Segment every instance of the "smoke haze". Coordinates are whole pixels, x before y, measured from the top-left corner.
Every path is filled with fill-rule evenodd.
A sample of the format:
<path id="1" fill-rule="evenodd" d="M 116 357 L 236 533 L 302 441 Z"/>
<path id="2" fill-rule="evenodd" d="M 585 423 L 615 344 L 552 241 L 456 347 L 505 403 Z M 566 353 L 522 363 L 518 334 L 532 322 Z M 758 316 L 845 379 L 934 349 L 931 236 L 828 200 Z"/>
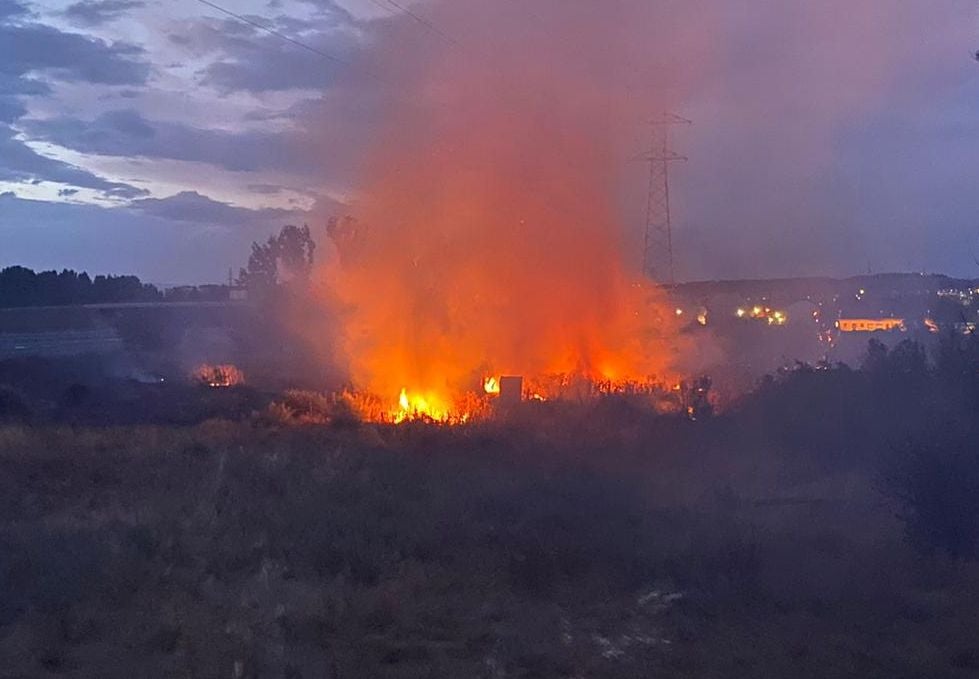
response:
<path id="1" fill-rule="evenodd" d="M 358 98 L 371 102 L 363 117 L 375 122 L 365 151 L 358 157 L 354 212 L 367 231 L 357 266 L 327 266 L 321 274 L 324 296 L 344 310 L 341 353 L 361 387 L 389 396 L 406 385 L 434 395 L 472 383 L 480 371 L 528 374 L 575 371 L 598 377 L 637 378 L 670 372 L 678 356 L 676 329 L 661 294 L 640 286 L 643 169 L 629 160 L 648 145 L 643 121 L 670 109 L 697 119 L 697 130 L 682 138 L 696 162 L 677 172 L 678 255 L 680 274 L 709 270 L 738 276 L 762 269 L 781 274 L 783 258 L 798 273 L 808 273 L 797 253 L 809 250 L 815 268 L 826 260 L 820 253 L 848 237 L 849 220 L 859 219 L 858 196 L 842 184 L 833 203 L 820 200 L 828 184 L 842 180 L 833 170 L 840 158 L 838 142 L 846 127 L 877 108 L 901 70 L 927 77 L 929 62 L 911 62 L 908 41 L 918 27 L 938 20 L 923 1 L 888 8 L 870 0 L 811 3 L 650 2 L 514 2 L 455 0 L 420 4 L 424 20 L 405 15 L 384 23 L 364 64 L 372 76 L 358 83 Z"/>

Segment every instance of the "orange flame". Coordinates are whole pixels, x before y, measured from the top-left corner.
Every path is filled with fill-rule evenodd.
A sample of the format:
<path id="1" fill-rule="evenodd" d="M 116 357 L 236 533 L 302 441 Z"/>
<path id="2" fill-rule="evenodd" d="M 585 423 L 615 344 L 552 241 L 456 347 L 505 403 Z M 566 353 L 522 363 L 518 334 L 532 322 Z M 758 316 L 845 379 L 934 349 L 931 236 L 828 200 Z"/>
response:
<path id="1" fill-rule="evenodd" d="M 681 323 L 661 289 L 646 282 L 639 274 L 641 229 L 623 221 L 619 206 L 620 174 L 631 172 L 620 134 L 640 121 L 603 85 L 604 77 L 590 61 L 584 71 L 567 68 L 564 42 L 539 53 L 533 40 L 526 47 L 535 59 L 505 57 L 494 50 L 492 58 L 460 60 L 441 53 L 418 65 L 398 64 L 399 76 L 383 126 L 367 161 L 354 225 L 346 220 L 333 232 L 341 263 L 321 267 L 317 281 L 321 297 L 336 305 L 339 329 L 336 346 L 355 390 L 378 395 L 397 422 L 422 417 L 440 420 L 468 417 L 473 411 L 466 398 L 499 392 L 498 375 L 524 376 L 540 399 L 554 396 L 540 384 L 584 380 L 597 384 L 651 384 L 672 374 Z M 582 83 L 583 71 L 596 80 Z M 494 3 L 479 5 L 489 13 Z"/>
<path id="2" fill-rule="evenodd" d="M 195 381 L 212 388 L 225 388 L 242 385 L 245 381 L 244 373 L 234 365 L 214 365 L 204 364 L 195 369 L 191 377 Z"/>

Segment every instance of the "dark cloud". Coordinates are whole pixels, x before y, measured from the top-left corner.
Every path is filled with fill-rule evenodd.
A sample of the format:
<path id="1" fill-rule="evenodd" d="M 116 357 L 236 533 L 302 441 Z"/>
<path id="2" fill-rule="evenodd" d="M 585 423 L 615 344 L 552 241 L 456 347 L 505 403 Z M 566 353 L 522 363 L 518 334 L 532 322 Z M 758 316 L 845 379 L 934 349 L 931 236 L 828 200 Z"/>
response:
<path id="1" fill-rule="evenodd" d="M 350 14 L 330 3 L 324 3 L 314 22 L 281 15 L 273 21 L 258 17 L 248 17 L 313 49 L 307 49 L 252 26 L 230 19 L 183 22 L 169 34 L 171 42 L 199 56 L 212 55 L 217 58 L 201 70 L 201 83 L 225 92 L 239 91 L 264 92 L 297 89 L 324 89 L 335 86 L 341 76 L 349 74 L 362 46 L 356 21 Z"/>
<path id="2" fill-rule="evenodd" d="M 90 121 L 67 117 L 42 120 L 21 121 L 22 126 L 32 137 L 86 153 L 113 156 L 155 158 L 208 163 L 232 171 L 280 170 L 308 173 L 314 171 L 319 163 L 311 154 L 303 137 L 294 132 L 245 130 L 238 132 L 195 127 L 179 123 L 148 120 L 135 110 L 124 109 L 107 112 Z"/>
<path id="3" fill-rule="evenodd" d="M 281 193 L 285 188 L 281 186 L 268 184 L 249 184 L 247 188 L 251 192 L 262 195 L 273 195 Z"/>
<path id="4" fill-rule="evenodd" d="M 341 22 L 349 24 L 357 23 L 357 20 L 344 8 L 339 5 L 333 0 L 301 0 L 306 4 L 315 8 L 316 12 L 319 17 L 326 17 L 336 22 Z"/>
<path id="5" fill-rule="evenodd" d="M 213 63 L 204 70 L 202 84 L 213 87 L 223 92 L 244 91 L 258 92 L 279 91 L 294 89 L 324 89 L 334 84 L 343 65 L 330 62 L 313 54 L 306 54 L 296 48 L 286 48 L 275 44 L 275 51 L 262 58 L 224 60 Z"/>
<path id="6" fill-rule="evenodd" d="M 13 122 L 26 113 L 26 108 L 22 100 L 23 95 L 46 95 L 50 90 L 48 85 L 40 81 L 28 78 L 13 76 L 8 74 L 0 73 L 0 124 Z"/>
<path id="7" fill-rule="evenodd" d="M 15 0 L 0 0 L 0 23 L 10 18 L 27 14 L 27 9 L 25 5 Z"/>
<path id="8" fill-rule="evenodd" d="M 263 241 L 280 227 L 275 223 L 258 223 L 254 220 L 240 228 L 214 228 L 201 224 L 181 223 L 177 229 L 174 222 L 124 207 L 104 207 L 75 203 L 26 200 L 9 194 L 0 197 L 0 265 L 19 264 L 38 269 L 71 268 L 102 273 L 138 273 L 144 280 L 177 284 L 213 283 L 225 280 L 229 268 L 236 269 L 246 263 L 251 241 Z"/>
<path id="9" fill-rule="evenodd" d="M 5 73 L 0 70 L 0 94 L 5 95 L 45 95 L 50 93 L 51 89 L 49 85 L 42 81 L 16 74 Z"/>
<path id="10" fill-rule="evenodd" d="M 131 210 L 170 221 L 217 226 L 250 226 L 266 224 L 273 230 L 286 223 L 303 215 L 293 211 L 269 208 L 254 210 L 234 206 L 214 200 L 195 191 L 185 191 L 166 198 L 146 198 L 134 201 L 130 205 Z"/>
<path id="11" fill-rule="evenodd" d="M 15 138 L 16 131 L 7 126 L 0 124 L 0 180 L 9 181 L 29 181 L 35 183 L 46 181 L 62 183 L 78 187 L 93 189 L 118 198 L 134 198 L 146 194 L 145 190 L 126 184 L 107 180 L 79 167 L 54 159 L 39 154 L 21 141 Z"/>
<path id="12" fill-rule="evenodd" d="M 50 85 L 33 78 L 26 77 L 16 72 L 4 72 L 4 67 L 0 64 L 0 124 L 10 123 L 18 119 L 27 112 L 22 99 L 26 95 L 47 95 L 50 91 Z M 14 8 L 9 3 L 5 5 L 4 0 L 0 0 L 0 23 L 2 23 L 4 11 L 12 12 Z"/>
<path id="13" fill-rule="evenodd" d="M 144 2 L 137 0 L 88 0 L 90 1 L 75 2 L 66 9 L 64 13 L 66 17 L 77 23 L 88 26 L 100 25 L 116 19 L 128 10 L 144 6 Z"/>
<path id="14" fill-rule="evenodd" d="M 22 103 L 17 98 L 0 95 L 0 124 L 13 122 L 26 113 L 26 109 Z"/>
<path id="15" fill-rule="evenodd" d="M 15 77 L 38 71 L 56 79 L 114 85 L 138 85 L 146 83 L 151 68 L 143 59 L 143 49 L 124 43 L 109 43 L 91 36 L 64 32 L 50 26 L 32 23 L 20 25 L 0 24 L 0 76 Z"/>

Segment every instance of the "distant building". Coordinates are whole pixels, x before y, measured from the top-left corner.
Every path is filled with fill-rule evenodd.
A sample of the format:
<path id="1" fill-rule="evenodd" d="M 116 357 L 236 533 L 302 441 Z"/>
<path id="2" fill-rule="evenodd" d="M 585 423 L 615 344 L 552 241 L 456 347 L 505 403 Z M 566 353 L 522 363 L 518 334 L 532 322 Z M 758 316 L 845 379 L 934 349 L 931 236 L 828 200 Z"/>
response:
<path id="1" fill-rule="evenodd" d="M 247 301 L 248 295 L 247 288 L 239 286 L 230 288 L 229 295 L 229 299 L 232 301 Z"/>
<path id="2" fill-rule="evenodd" d="M 896 318 L 841 318 L 836 323 L 837 328 L 842 332 L 871 332 L 901 330 L 905 329 L 904 319 Z"/>

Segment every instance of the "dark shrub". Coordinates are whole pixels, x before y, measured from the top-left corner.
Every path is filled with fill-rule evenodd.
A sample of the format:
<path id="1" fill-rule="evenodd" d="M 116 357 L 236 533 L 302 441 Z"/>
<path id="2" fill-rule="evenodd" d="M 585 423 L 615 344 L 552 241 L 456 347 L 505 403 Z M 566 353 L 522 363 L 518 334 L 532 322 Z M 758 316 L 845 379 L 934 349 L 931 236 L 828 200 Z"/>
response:
<path id="1" fill-rule="evenodd" d="M 32 414 L 25 398 L 20 392 L 12 388 L 0 384 L 0 423 L 5 422 L 13 422 L 29 420 Z"/>
<path id="2" fill-rule="evenodd" d="M 91 391 L 87 386 L 78 383 L 74 383 L 67 388 L 62 396 L 61 402 L 64 407 L 71 408 L 76 408 L 80 406 L 90 397 Z"/>
<path id="3" fill-rule="evenodd" d="M 891 462 L 884 478 L 884 491 L 898 502 L 900 518 L 904 521 L 908 537 L 916 547 L 926 552 L 943 552 L 955 558 L 973 558 L 979 555 L 979 449 L 974 435 L 951 425 L 915 438 L 899 448 L 895 460 Z"/>

